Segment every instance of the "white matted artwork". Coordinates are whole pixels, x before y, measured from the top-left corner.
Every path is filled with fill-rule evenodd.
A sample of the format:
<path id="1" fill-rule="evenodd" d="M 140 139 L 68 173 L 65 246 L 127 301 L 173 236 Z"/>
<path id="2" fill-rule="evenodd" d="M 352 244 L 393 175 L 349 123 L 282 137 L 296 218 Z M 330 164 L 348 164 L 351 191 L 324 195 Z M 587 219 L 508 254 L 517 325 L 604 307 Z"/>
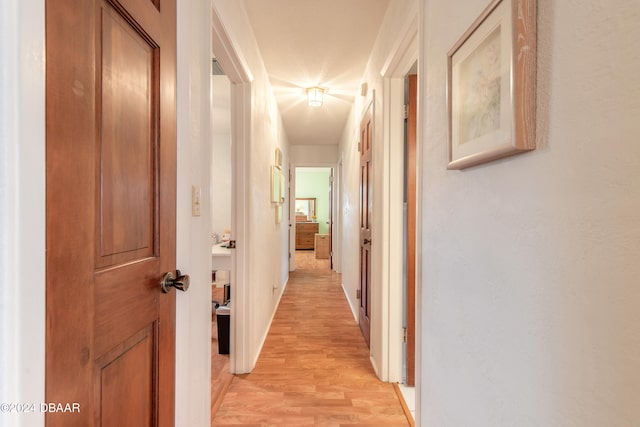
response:
<path id="1" fill-rule="evenodd" d="M 448 55 L 447 98 L 449 141 L 449 169 L 462 169 L 511 155 L 535 149 L 535 88 L 536 46 L 536 0 L 494 0 L 451 49 Z"/>
<path id="2" fill-rule="evenodd" d="M 281 176 L 281 170 L 279 166 L 273 165 L 271 167 L 271 203 L 280 203 L 280 192 L 281 188 L 280 184 Z"/>

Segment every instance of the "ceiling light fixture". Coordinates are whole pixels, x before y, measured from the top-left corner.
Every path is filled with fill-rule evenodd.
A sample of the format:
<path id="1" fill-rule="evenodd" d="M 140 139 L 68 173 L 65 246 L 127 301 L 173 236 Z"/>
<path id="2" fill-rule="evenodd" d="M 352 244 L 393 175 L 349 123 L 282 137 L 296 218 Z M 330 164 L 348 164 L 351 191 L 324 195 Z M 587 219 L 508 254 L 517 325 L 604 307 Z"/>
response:
<path id="1" fill-rule="evenodd" d="M 322 106 L 323 102 L 323 95 L 325 90 L 319 87 L 312 87 L 307 89 L 308 105 L 312 107 L 318 107 Z"/>

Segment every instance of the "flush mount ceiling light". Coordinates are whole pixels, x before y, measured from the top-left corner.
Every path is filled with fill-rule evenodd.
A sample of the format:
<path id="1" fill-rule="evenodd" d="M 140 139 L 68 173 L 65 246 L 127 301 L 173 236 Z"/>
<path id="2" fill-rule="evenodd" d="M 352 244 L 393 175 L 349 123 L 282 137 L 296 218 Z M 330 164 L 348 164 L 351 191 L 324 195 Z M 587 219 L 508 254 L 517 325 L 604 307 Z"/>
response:
<path id="1" fill-rule="evenodd" d="M 319 87 L 312 87 L 307 89 L 308 105 L 312 107 L 318 107 L 322 106 L 323 102 L 323 95 L 325 90 Z"/>

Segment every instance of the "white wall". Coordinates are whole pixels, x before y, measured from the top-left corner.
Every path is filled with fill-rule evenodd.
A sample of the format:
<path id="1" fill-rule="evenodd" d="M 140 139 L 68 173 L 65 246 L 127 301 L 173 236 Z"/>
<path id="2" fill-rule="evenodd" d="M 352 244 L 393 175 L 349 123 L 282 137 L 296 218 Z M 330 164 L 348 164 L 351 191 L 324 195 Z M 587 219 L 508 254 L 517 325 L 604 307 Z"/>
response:
<path id="1" fill-rule="evenodd" d="M 291 161 L 297 166 L 333 166 L 337 164 L 338 156 L 338 145 L 290 145 L 290 153 Z"/>
<path id="2" fill-rule="evenodd" d="M 211 212 L 210 198 L 211 120 L 210 78 L 211 70 L 210 3 L 205 0 L 178 2 L 177 27 L 177 108 L 178 116 L 177 139 L 178 147 L 177 170 L 177 213 L 176 260 L 177 268 L 190 275 L 191 285 L 187 293 L 179 292 L 177 296 L 176 343 L 176 426 L 210 426 L 211 384 L 210 376 L 211 358 L 211 258 L 210 254 Z M 191 206 L 191 185 L 200 186 L 202 198 L 201 216 L 193 218 Z"/>
<path id="3" fill-rule="evenodd" d="M 248 356 L 253 367 L 257 359 L 288 277 L 288 212 L 284 209 L 282 223 L 276 224 L 276 216 L 275 205 L 270 202 L 270 167 L 275 163 L 275 148 L 279 146 L 283 155 L 283 175 L 288 176 L 289 146 L 269 81 L 243 3 L 235 0 L 214 0 L 214 6 L 236 51 L 240 56 L 252 78 L 251 85 L 251 110 L 250 114 L 251 132 L 247 148 L 247 171 L 244 177 L 248 195 L 248 222 L 245 242 L 237 242 L 247 246 L 247 276 L 245 294 L 248 295 L 247 308 L 249 325 L 245 325 L 248 332 Z"/>
<path id="4" fill-rule="evenodd" d="M 0 301 L 0 402 L 44 402 L 45 330 L 45 193 L 44 84 L 44 2 L 35 0 L 3 0 L 0 4 L 0 95 L 0 207 Z M 44 425 L 44 414 L 20 414 L 14 413 L 0 413 L 0 426 L 15 427 Z"/>
<path id="5" fill-rule="evenodd" d="M 445 95 L 446 56 L 451 47 L 486 6 L 486 0 L 424 0 L 424 62 L 421 70 L 422 122 L 427 124 L 421 138 L 423 153 L 422 317 L 422 382 L 421 423 L 430 426 L 633 426 L 640 421 L 640 358 L 640 294 L 638 287 L 640 272 L 640 80 L 640 2 L 633 0 L 564 2 L 539 0 L 538 32 L 537 151 L 462 171 L 447 171 L 447 145 Z"/>
<path id="6" fill-rule="evenodd" d="M 211 179 L 212 185 L 210 190 L 210 194 L 212 206 L 211 219 L 211 231 L 221 236 L 226 229 L 231 229 L 231 191 L 232 187 L 231 172 L 232 168 L 231 161 L 231 134 L 214 134 L 212 136 Z"/>
<path id="7" fill-rule="evenodd" d="M 340 161 L 342 165 L 342 181 L 340 187 L 342 205 L 338 213 L 342 226 L 341 241 L 342 257 L 341 261 L 342 271 L 342 286 L 355 319 L 357 320 L 359 303 L 356 297 L 359 284 L 359 236 L 360 232 L 359 221 L 359 168 L 358 137 L 359 116 L 356 120 L 356 112 L 352 111 L 341 137 L 340 150 Z"/>
<path id="8" fill-rule="evenodd" d="M 213 107 L 212 116 L 211 169 L 211 184 L 210 192 L 212 205 L 211 214 L 211 230 L 220 236 L 226 229 L 231 229 L 231 218 L 232 160 L 231 128 L 230 82 L 227 76 L 212 76 L 212 99 Z"/>

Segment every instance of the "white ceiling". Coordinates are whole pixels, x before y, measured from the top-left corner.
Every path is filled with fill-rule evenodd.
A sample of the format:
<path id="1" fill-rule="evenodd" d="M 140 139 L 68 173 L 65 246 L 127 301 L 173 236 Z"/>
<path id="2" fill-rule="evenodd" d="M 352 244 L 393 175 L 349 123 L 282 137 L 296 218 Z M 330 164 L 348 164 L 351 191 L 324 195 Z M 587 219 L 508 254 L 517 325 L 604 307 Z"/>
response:
<path id="1" fill-rule="evenodd" d="M 362 77 L 389 0 L 243 0 L 274 91 L 289 141 L 293 145 L 338 144 L 355 97 L 359 92 Z M 307 105 L 306 87 L 319 86 L 326 89 L 323 106 L 314 108 Z"/>

